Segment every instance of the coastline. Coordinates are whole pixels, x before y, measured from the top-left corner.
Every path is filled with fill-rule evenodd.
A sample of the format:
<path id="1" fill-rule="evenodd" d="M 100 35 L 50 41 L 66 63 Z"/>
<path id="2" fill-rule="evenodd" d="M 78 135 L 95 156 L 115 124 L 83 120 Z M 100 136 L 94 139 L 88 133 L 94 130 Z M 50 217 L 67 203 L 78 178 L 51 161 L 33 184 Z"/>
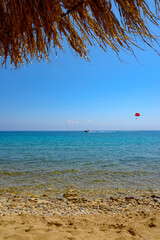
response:
<path id="1" fill-rule="evenodd" d="M 0 165 L 1 169 L 0 174 L 1 179 L 0 184 L 0 240 L 65 240 L 143 240 L 160 240 L 160 208 L 159 167 L 160 151 L 159 146 L 160 136 L 159 132 L 150 133 L 142 132 L 134 133 L 129 132 L 103 133 L 90 134 L 66 132 L 56 133 L 34 133 L 9 133 L 1 134 L 0 141 L 0 154 L 1 158 Z"/>
<path id="2" fill-rule="evenodd" d="M 114 239 L 118 240 L 137 239 L 160 239 L 160 195 L 152 194 L 138 195 L 140 196 L 128 195 L 119 197 L 118 195 L 102 198 L 91 199 L 86 197 L 81 197 L 74 190 L 70 190 L 61 197 L 50 198 L 44 195 L 40 197 L 11 195 L 0 194 L 0 239 L 36 239 L 68 239 L 72 240 L 87 239 Z"/>

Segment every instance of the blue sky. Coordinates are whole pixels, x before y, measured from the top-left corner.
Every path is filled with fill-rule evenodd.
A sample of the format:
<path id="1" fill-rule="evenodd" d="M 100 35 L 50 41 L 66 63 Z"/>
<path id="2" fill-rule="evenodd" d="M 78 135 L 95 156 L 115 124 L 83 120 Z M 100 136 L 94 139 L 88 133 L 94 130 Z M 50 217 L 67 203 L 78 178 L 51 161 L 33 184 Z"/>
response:
<path id="1" fill-rule="evenodd" d="M 87 128 L 97 130 L 160 130 L 160 82 L 159 71 L 160 57 L 151 49 L 145 47 L 145 51 L 135 50 L 139 63 L 132 55 L 121 52 L 121 57 L 125 62 L 120 61 L 115 53 L 109 48 L 106 53 L 96 45 L 91 48 L 90 57 L 91 63 L 74 56 L 69 50 L 65 53 L 59 52 L 57 59 L 52 59 L 52 63 L 41 62 L 32 64 L 27 66 L 22 66 L 20 70 L 0 69 L 0 130 L 83 130 Z M 138 111 L 142 116 L 136 120 L 134 114 Z"/>

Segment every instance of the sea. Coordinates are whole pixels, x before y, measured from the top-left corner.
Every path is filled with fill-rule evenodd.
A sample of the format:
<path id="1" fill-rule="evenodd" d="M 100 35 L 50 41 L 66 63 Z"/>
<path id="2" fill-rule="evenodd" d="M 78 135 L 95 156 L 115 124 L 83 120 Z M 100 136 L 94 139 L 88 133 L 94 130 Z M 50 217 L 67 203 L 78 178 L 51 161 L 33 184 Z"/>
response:
<path id="1" fill-rule="evenodd" d="M 80 195 L 95 196 L 105 196 L 108 194 L 126 194 L 134 192 L 138 194 L 142 192 L 160 192 L 160 131 L 92 131 L 88 133 L 81 131 L 2 131 L 0 134 L 0 194 L 12 194 L 60 196 L 67 191 L 71 189 L 77 191 Z"/>

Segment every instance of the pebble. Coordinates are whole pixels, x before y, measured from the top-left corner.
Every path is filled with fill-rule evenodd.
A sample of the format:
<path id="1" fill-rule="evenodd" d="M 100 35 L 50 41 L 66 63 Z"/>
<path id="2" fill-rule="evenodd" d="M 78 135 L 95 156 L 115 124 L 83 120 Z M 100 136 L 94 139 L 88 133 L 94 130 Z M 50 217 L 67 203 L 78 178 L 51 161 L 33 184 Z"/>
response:
<path id="1" fill-rule="evenodd" d="M 75 190 L 70 190 L 63 194 L 63 197 L 53 198 L 47 198 L 46 195 L 44 200 L 44 195 L 40 197 L 22 196 L 8 196 L 1 194 L 0 197 L 0 216 L 8 215 L 10 214 L 14 214 L 18 215 L 24 213 L 35 215 L 39 215 L 52 216 L 53 214 L 58 215 L 67 215 L 96 214 L 112 214 L 125 212 L 130 213 L 130 212 L 139 213 L 143 213 L 148 212 L 154 209 L 160 209 L 160 199 L 158 196 L 154 195 L 149 196 L 145 195 L 137 197 L 131 195 L 123 196 L 125 197 L 111 196 L 106 198 L 102 198 L 92 199 L 85 197 L 80 197 Z"/>

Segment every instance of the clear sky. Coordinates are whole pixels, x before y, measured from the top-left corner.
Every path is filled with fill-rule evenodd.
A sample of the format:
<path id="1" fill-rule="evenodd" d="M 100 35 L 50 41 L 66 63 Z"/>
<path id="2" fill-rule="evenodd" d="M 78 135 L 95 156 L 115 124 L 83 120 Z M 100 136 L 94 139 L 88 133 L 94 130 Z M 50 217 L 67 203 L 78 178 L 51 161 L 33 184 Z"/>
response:
<path id="1" fill-rule="evenodd" d="M 145 51 L 135 50 L 139 63 L 134 57 L 129 54 L 121 53 L 121 57 L 125 62 L 120 61 L 115 53 L 109 49 L 106 53 L 98 47 L 91 47 L 90 57 L 91 63 L 73 56 L 71 52 L 64 53 L 60 52 L 55 60 L 53 58 L 51 63 L 36 63 L 26 66 L 22 66 L 20 70 L 0 69 L 0 130 L 83 130 L 87 128 L 94 130 L 160 130 L 160 57 L 152 50 L 147 47 Z M 142 116 L 136 120 L 134 114 L 138 111 Z"/>

